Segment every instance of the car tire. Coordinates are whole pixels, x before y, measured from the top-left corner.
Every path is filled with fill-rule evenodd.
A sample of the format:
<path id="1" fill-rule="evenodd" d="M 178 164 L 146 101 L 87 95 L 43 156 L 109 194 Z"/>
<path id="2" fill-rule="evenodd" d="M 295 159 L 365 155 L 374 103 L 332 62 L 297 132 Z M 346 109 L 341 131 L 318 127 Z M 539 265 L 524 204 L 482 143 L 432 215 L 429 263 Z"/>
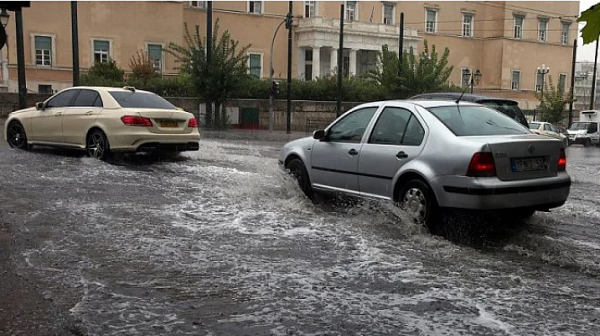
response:
<path id="1" fill-rule="evenodd" d="M 296 179 L 300 187 L 303 192 L 308 198 L 312 199 L 314 195 L 311 185 L 310 179 L 307 172 L 306 168 L 302 160 L 296 158 L 291 160 L 286 164 L 286 168 L 291 175 Z"/>
<path id="2" fill-rule="evenodd" d="M 586 147 L 586 148 L 591 146 L 591 141 L 590 139 L 586 139 L 584 142 L 584 147 Z"/>
<path id="3" fill-rule="evenodd" d="M 86 140 L 86 152 L 88 156 L 104 161 L 110 159 L 112 155 L 109 142 L 105 134 L 100 130 L 96 129 L 89 133 Z"/>
<path id="4" fill-rule="evenodd" d="M 402 188 L 399 194 L 399 202 L 400 208 L 410 216 L 414 223 L 423 225 L 429 230 L 431 234 L 438 235 L 443 234 L 443 227 L 439 217 L 439 212 L 440 210 L 433 192 L 427 183 L 418 179 L 414 179 L 407 182 Z"/>
<path id="5" fill-rule="evenodd" d="M 7 138 L 9 146 L 17 149 L 26 150 L 30 148 L 30 146 L 28 143 L 26 134 L 25 130 L 23 126 L 20 122 L 16 121 L 12 121 L 8 126 L 7 133 Z"/>

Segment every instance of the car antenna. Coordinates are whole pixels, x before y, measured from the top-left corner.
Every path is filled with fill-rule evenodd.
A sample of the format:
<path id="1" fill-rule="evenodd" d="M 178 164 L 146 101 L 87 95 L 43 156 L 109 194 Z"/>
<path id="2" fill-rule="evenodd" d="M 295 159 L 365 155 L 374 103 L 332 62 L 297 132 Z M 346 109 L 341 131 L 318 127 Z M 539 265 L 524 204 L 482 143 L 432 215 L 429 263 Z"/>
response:
<path id="1" fill-rule="evenodd" d="M 459 97 L 455 102 L 458 104 L 462 98 L 466 91 L 469 87 L 469 85 L 467 85 L 464 89 Z M 472 79 L 473 81 L 472 75 L 473 77 L 472 73 L 469 81 L 471 83 Z"/>

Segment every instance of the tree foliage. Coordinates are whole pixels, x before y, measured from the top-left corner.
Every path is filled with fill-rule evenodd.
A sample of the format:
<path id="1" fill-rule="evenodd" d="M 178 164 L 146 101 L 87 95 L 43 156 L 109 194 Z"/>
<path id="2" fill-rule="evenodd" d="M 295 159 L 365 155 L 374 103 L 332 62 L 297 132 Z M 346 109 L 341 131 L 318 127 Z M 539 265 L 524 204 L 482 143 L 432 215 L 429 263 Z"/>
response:
<path id="1" fill-rule="evenodd" d="M 412 48 L 407 52 L 403 52 L 402 62 L 400 62 L 396 53 L 389 50 L 386 44 L 382 47 L 382 51 L 379 56 L 381 67 L 375 70 L 370 72 L 369 76 L 389 90 L 390 98 L 406 98 L 416 94 L 452 90 L 452 86 L 447 82 L 454 67 L 448 65 L 449 49 L 445 48 L 444 52 L 440 57 L 434 44 L 430 50 L 426 39 L 424 42 L 424 50 L 416 56 Z"/>
<path id="2" fill-rule="evenodd" d="M 129 65 L 132 72 L 132 74 L 128 77 L 142 81 L 144 84 L 151 79 L 159 76 L 159 75 L 154 66 L 153 62 L 150 58 L 147 52 L 142 50 L 138 50 L 135 55 L 132 56 L 129 61 Z"/>
<path id="3" fill-rule="evenodd" d="M 88 76 L 93 77 L 100 78 L 106 81 L 111 82 L 116 82 L 123 81 L 124 72 L 116 63 L 113 59 L 109 59 L 105 62 L 100 62 L 96 61 L 89 70 L 87 74 Z"/>
<path id="4" fill-rule="evenodd" d="M 600 36 L 600 3 L 598 3 L 585 10 L 577 20 L 579 22 L 587 22 L 583 29 L 582 27 L 581 34 L 584 45 L 591 43 L 597 40 Z"/>
<path id="5" fill-rule="evenodd" d="M 195 31 L 191 34 L 188 26 L 184 23 L 185 33 L 184 37 L 185 45 L 179 45 L 173 42 L 169 43 L 167 52 L 173 55 L 178 63 L 180 72 L 191 77 L 195 86 L 199 99 L 207 104 L 206 122 L 207 126 L 224 127 L 227 123 L 226 114 L 224 104 L 240 87 L 248 75 L 247 61 L 248 57 L 246 53 L 250 45 L 239 48 L 239 42 L 231 37 L 227 30 L 219 36 L 219 20 L 217 20 L 213 31 L 211 59 L 209 65 L 207 59 L 207 38 L 200 35 L 199 25 L 195 25 Z M 213 122 L 212 102 L 215 107 L 214 120 Z"/>
<path id="6" fill-rule="evenodd" d="M 541 117 L 542 121 L 549 122 L 555 124 L 562 122 L 567 115 L 567 111 L 565 109 L 565 105 L 573 101 L 573 96 L 571 90 L 566 94 L 564 85 L 555 86 L 552 80 L 552 76 L 549 76 L 548 81 L 544 83 L 544 91 L 535 94 L 540 101 L 539 109 L 543 112 Z"/>

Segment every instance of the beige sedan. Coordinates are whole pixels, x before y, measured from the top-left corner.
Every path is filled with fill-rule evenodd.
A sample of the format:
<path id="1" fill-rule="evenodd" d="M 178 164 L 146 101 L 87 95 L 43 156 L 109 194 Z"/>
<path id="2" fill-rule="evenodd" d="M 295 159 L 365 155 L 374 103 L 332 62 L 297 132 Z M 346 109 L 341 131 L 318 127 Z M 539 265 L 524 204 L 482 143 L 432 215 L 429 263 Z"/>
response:
<path id="1" fill-rule="evenodd" d="M 191 113 L 179 110 L 175 106 L 156 94 L 131 87 L 118 88 L 98 87 L 75 87 L 63 90 L 35 107 L 12 112 L 5 123 L 4 138 L 12 148 L 27 149 L 34 145 L 65 147 L 86 150 L 88 155 L 100 159 L 107 159 L 115 152 L 163 151 L 183 151 L 198 150 L 200 138 L 197 121 Z"/>
<path id="2" fill-rule="evenodd" d="M 552 137 L 561 140 L 566 148 L 568 139 L 562 134 L 559 131 L 553 124 L 546 122 L 541 122 L 535 121 L 533 122 L 529 122 L 529 127 L 533 132 L 537 134 Z"/>

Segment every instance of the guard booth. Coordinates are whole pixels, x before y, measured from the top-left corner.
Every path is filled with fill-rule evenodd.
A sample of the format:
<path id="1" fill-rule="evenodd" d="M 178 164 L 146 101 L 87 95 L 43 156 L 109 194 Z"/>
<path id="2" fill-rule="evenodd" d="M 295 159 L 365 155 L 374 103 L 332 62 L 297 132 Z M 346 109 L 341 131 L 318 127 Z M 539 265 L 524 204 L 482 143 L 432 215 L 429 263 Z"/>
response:
<path id="1" fill-rule="evenodd" d="M 243 129 L 259 129 L 260 127 L 259 109 L 254 107 L 247 107 L 241 108 L 240 115 L 240 120 L 239 127 Z"/>

